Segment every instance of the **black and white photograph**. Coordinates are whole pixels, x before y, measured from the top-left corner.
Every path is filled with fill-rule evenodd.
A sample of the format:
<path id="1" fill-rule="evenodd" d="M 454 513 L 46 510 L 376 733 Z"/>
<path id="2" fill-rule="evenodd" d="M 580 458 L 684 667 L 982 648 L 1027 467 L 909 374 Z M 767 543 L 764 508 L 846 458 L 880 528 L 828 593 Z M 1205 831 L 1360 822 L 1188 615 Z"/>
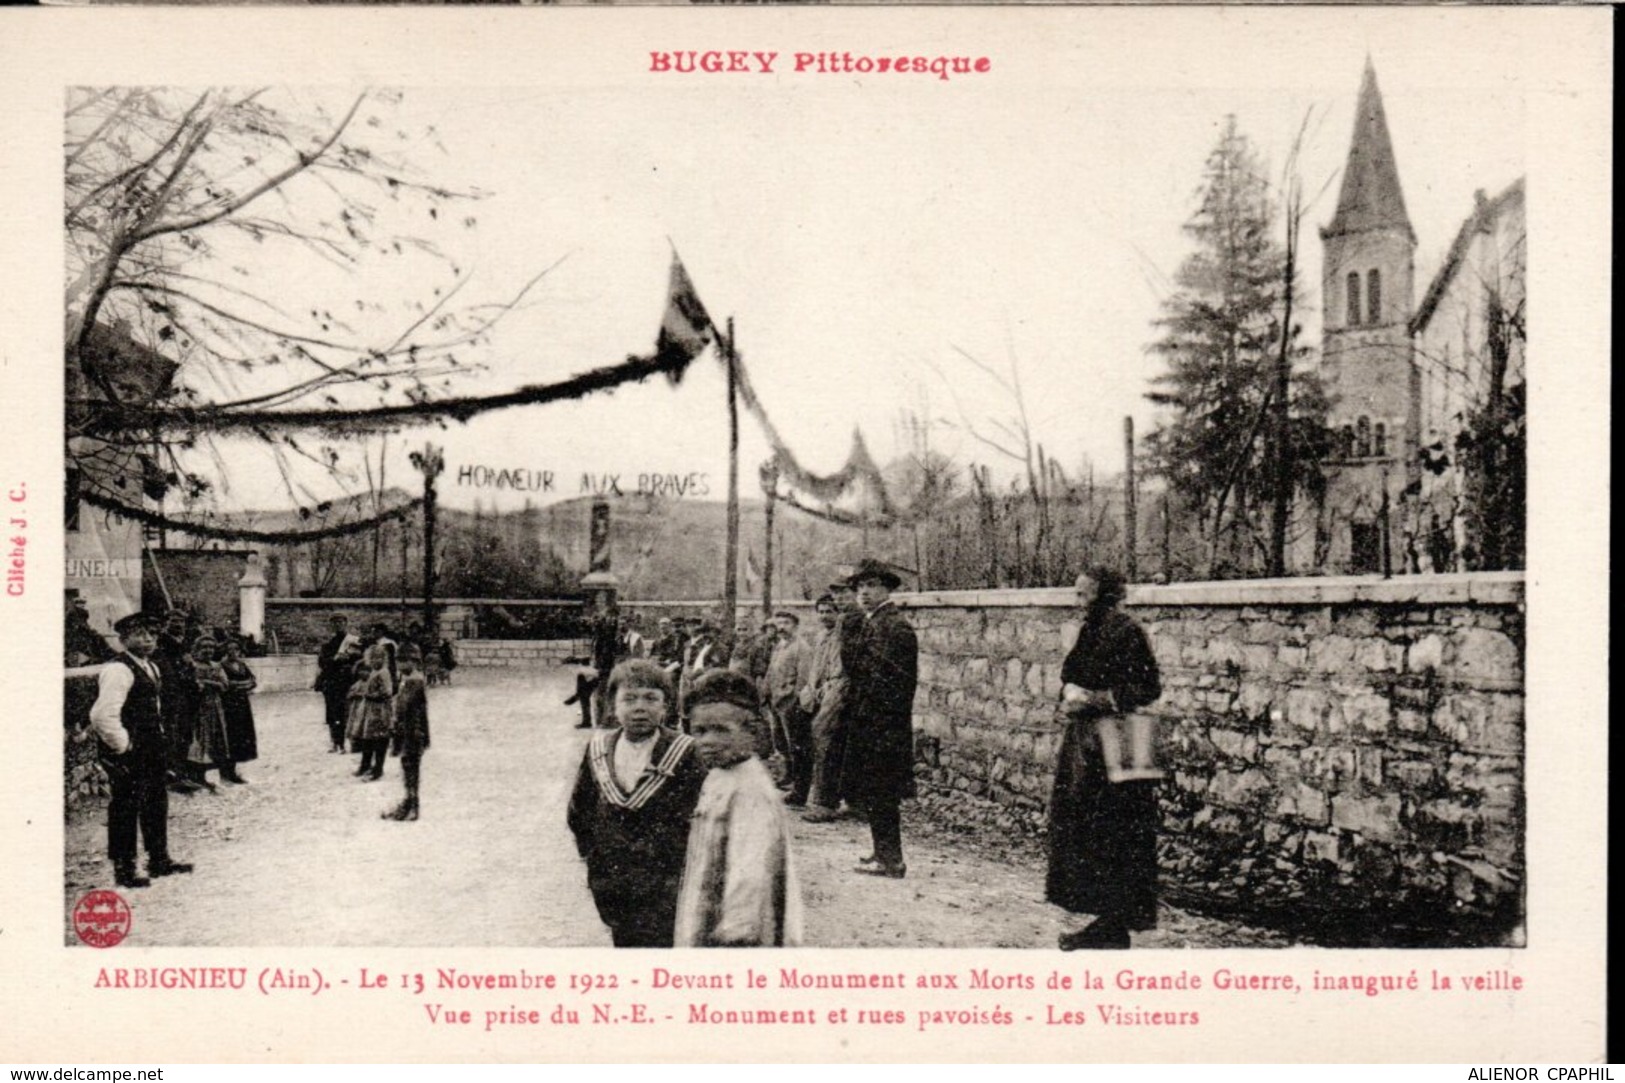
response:
<path id="1" fill-rule="evenodd" d="M 914 35 L 891 21 L 675 24 L 586 50 L 532 83 L 514 77 L 516 46 L 482 72 L 470 37 L 455 81 L 384 60 L 329 79 L 314 65 L 203 65 L 168 78 L 73 78 L 60 92 L 61 385 L 34 424 L 60 434 L 61 475 L 28 480 L 31 519 L 60 518 L 64 580 L 50 591 L 48 541 L 30 542 L 31 583 L 61 614 L 59 952 L 71 959 L 253 950 L 603 949 L 596 959 L 681 981 L 714 965 L 769 972 L 776 1001 L 900 958 L 947 969 L 979 952 L 1027 969 L 1071 968 L 1120 991 L 1119 1025 L 1198 972 L 1204 995 L 1287 993 L 1309 1011 L 1393 1010 L 1430 977 L 1513 998 L 1526 957 L 1553 949 L 1552 769 L 1605 722 L 1532 691 L 1533 652 L 1552 533 L 1541 517 L 1541 387 L 1591 349 L 1543 281 L 1576 257 L 1540 232 L 1576 167 L 1542 152 L 1563 66 L 1541 60 L 1508 18 L 1354 12 L 1239 15 L 1049 14 L 949 17 Z M 1607 491 L 1607 458 L 1567 466 Z M 727 958 L 682 953 L 712 947 L 786 949 Z"/>

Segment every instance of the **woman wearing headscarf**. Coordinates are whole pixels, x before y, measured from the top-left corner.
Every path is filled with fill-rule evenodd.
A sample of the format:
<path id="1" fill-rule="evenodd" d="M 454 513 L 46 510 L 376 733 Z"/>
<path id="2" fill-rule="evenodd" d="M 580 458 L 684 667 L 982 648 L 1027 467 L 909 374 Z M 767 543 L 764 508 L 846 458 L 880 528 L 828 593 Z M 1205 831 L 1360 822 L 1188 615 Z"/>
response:
<path id="1" fill-rule="evenodd" d="M 222 779 L 241 785 L 247 783 L 237 770 L 238 765 L 257 759 L 257 735 L 250 694 L 258 683 L 255 675 L 242 658 L 241 645 L 235 638 L 225 638 L 221 668 L 229 685 L 221 694 L 230 760 L 221 767 Z"/>
<path id="2" fill-rule="evenodd" d="M 1064 729 L 1050 809 L 1047 899 L 1070 912 L 1096 915 L 1092 924 L 1060 936 L 1060 949 L 1130 947 L 1130 931 L 1155 928 L 1157 867 L 1156 834 L 1160 815 L 1156 782 L 1142 778 L 1111 782 L 1101 740 L 1102 720 L 1123 717 L 1154 702 L 1161 694 L 1158 668 L 1142 628 L 1118 608 L 1126 590 L 1122 575 L 1098 565 L 1079 576 L 1076 586 L 1083 619 L 1079 634 L 1061 669 Z"/>
<path id="3" fill-rule="evenodd" d="M 188 759 L 194 780 L 211 789 L 214 785 L 205 778 L 209 768 L 219 768 L 223 780 L 236 781 L 227 731 L 222 695 L 229 687 L 229 681 L 217 658 L 218 644 L 206 631 L 191 645 L 192 676 L 196 689 L 196 713 L 195 726 L 188 750 Z"/>

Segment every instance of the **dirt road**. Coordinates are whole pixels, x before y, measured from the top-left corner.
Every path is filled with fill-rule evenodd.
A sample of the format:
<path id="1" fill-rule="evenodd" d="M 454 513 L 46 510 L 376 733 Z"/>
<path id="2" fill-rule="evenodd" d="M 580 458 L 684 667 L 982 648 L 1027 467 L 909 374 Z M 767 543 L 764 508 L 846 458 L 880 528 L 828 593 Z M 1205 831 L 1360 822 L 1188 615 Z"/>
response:
<path id="1" fill-rule="evenodd" d="M 563 817 L 585 739 L 575 708 L 561 704 L 572 684 L 568 673 L 463 669 L 453 685 L 429 693 L 434 745 L 424 760 L 421 821 L 395 824 L 378 817 L 402 795 L 398 760 L 390 759 L 383 781 L 363 783 L 353 776 L 357 758 L 327 753 L 320 698 L 315 693 L 276 693 L 255 697 L 261 758 L 241 769 L 251 784 L 171 799 L 171 851 L 198 871 L 123 892 L 134 912 L 131 945 L 344 946 L 607 946 Z M 1028 847 L 1015 854 L 996 845 L 944 835 L 906 818 L 909 877 L 899 882 L 854 875 L 850 867 L 869 847 L 865 825 L 851 821 L 816 826 L 797 822 L 795 849 L 805 892 L 808 944 L 839 947 L 1053 947 L 1064 916 L 1041 900 L 1043 870 Z M 75 811 L 67 826 L 64 930 L 69 943 L 77 942 L 65 915 L 85 890 L 112 886 L 100 806 Z M 1279 937 L 1165 908 L 1160 929 L 1136 938 L 1145 947 L 1267 946 L 1284 943 Z"/>

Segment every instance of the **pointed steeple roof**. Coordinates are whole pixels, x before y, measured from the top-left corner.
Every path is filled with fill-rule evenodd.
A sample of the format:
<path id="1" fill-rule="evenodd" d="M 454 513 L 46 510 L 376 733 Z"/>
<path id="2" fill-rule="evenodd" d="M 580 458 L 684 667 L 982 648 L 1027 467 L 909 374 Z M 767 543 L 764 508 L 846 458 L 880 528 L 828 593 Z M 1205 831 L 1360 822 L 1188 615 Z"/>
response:
<path id="1" fill-rule="evenodd" d="M 1360 89 L 1350 150 L 1345 166 L 1337 208 L 1332 220 L 1322 233 L 1329 235 L 1385 228 L 1403 228 L 1414 243 L 1414 233 L 1409 222 L 1374 66 L 1368 55 Z"/>

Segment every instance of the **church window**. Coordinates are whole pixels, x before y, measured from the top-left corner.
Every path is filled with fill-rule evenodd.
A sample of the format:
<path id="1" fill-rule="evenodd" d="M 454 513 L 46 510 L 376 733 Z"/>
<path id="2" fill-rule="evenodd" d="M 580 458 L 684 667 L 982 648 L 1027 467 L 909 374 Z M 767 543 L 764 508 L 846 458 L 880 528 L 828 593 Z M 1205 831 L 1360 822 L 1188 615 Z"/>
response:
<path id="1" fill-rule="evenodd" d="M 1367 322 L 1374 324 L 1381 323 L 1381 282 L 1379 269 L 1371 269 L 1367 276 Z"/>
<path id="2" fill-rule="evenodd" d="M 1377 422 L 1374 426 L 1372 444 L 1372 454 L 1379 457 L 1387 456 L 1387 438 L 1386 425 L 1382 422 Z"/>
<path id="3" fill-rule="evenodd" d="M 1360 276 L 1358 272 L 1350 272 L 1347 277 L 1347 323 L 1352 326 L 1361 323 L 1360 284 Z"/>
<path id="4" fill-rule="evenodd" d="M 1355 445 L 1355 436 L 1353 426 L 1345 425 L 1340 428 L 1338 439 L 1338 445 L 1339 458 L 1346 460 L 1353 458 Z"/>
<path id="5" fill-rule="evenodd" d="M 1371 453 L 1371 432 L 1370 421 L 1368 417 L 1363 416 L 1358 419 L 1356 426 L 1355 455 L 1361 458 L 1368 457 Z"/>

